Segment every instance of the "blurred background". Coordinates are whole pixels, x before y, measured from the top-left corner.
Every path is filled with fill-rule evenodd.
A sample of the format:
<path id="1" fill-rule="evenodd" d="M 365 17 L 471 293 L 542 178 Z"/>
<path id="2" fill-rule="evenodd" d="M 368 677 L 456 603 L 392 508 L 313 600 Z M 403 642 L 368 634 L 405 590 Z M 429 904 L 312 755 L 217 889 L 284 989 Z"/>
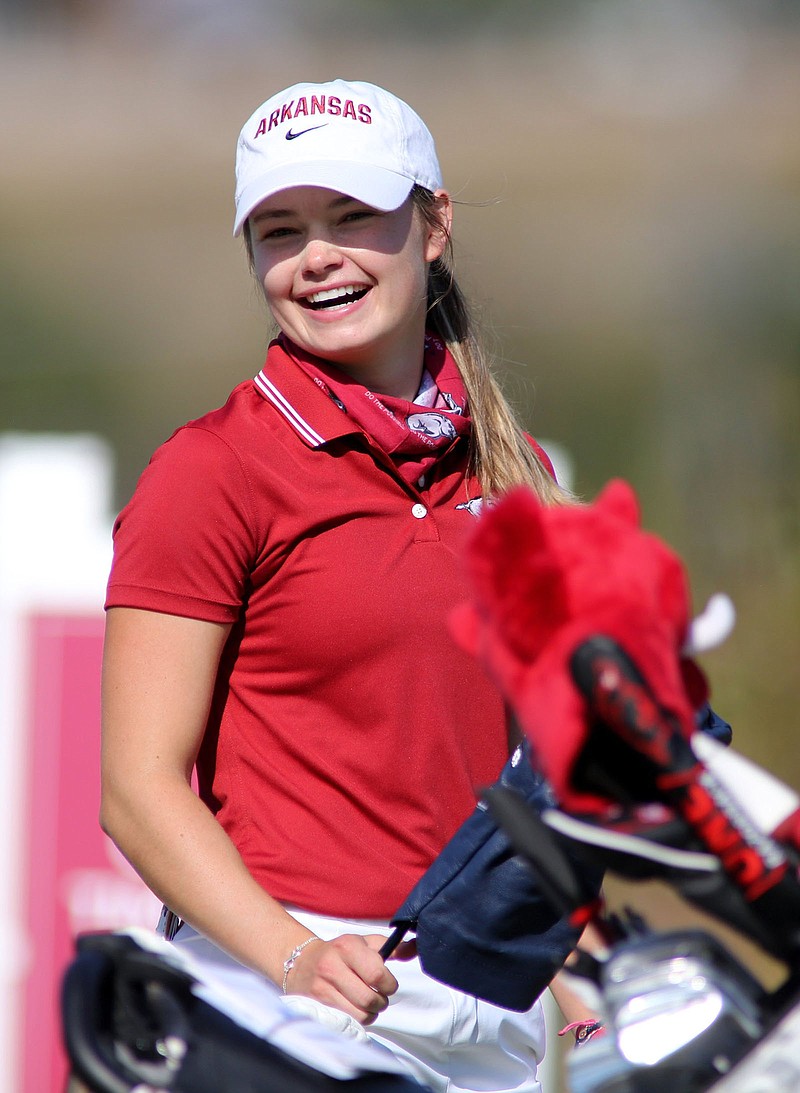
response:
<path id="1" fill-rule="evenodd" d="M 640 494 L 645 526 L 665 537 L 687 562 L 697 609 L 717 590 L 734 598 L 739 622 L 727 644 L 704 658 L 717 710 L 733 723 L 737 748 L 800 787 L 797 698 L 800 637 L 800 3 L 794 0 L 460 0 L 144 0 L 0 0 L 0 434 L 90 434 L 106 442 L 115 460 L 110 515 L 123 505 L 153 449 L 184 421 L 224 401 L 232 385 L 259 370 L 270 328 L 233 227 L 233 155 L 238 129 L 259 103 L 290 82 L 341 77 L 384 83 L 424 116 L 437 140 L 446 183 L 458 201 L 455 226 L 457 269 L 475 304 L 508 389 L 534 435 L 563 446 L 573 464 L 575 489 L 588 500 L 614 475 L 630 480 Z"/>
<path id="2" fill-rule="evenodd" d="M 740 616 L 734 638 L 708 662 L 718 707 L 736 722 L 738 744 L 800 782 L 795 691 L 800 660 L 798 479 L 800 456 L 800 4 L 782 0 L 558 0 L 438 0 L 240 0 L 235 4 L 202 0 L 4 0 L 0 62 L 3 140 L 0 168 L 0 431 L 90 431 L 106 438 L 116 456 L 115 506 L 124 503 L 151 452 L 179 423 L 223 401 L 233 383 L 259 369 L 269 327 L 238 242 L 231 238 L 234 144 L 243 119 L 270 93 L 296 80 L 342 76 L 383 82 L 422 112 L 436 136 L 446 181 L 461 203 L 455 225 L 459 274 L 472 293 L 509 388 L 534 434 L 563 443 L 574 460 L 577 490 L 589 498 L 613 475 L 626 476 L 640 492 L 646 525 L 666 537 L 686 558 L 698 604 L 717 589 L 732 594 Z"/>

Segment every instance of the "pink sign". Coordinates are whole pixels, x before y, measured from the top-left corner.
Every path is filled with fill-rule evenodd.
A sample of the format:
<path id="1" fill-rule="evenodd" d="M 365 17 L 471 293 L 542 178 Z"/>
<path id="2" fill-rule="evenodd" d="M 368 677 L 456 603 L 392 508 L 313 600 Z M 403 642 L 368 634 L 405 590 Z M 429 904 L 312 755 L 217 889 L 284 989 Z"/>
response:
<path id="1" fill-rule="evenodd" d="M 58 1011 L 61 977 L 74 952 L 74 938 L 80 932 L 136 926 L 154 927 L 159 909 L 157 902 L 99 827 L 100 693 L 103 616 L 39 615 L 28 619 L 28 646 L 30 650 L 30 745 L 27 788 L 26 919 L 32 952 L 24 999 L 22 1093 L 35 1093 L 63 1089 L 66 1071 Z"/>

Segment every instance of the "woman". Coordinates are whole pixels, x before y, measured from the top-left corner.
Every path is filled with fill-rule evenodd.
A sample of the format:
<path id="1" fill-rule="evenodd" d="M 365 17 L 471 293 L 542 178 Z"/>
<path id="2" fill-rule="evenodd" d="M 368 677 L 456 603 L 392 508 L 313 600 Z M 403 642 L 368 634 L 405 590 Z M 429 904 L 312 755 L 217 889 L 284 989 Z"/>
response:
<path id="1" fill-rule="evenodd" d="M 265 980 L 349 1015 L 406 1061 L 415 1075 L 438 1090 L 539 1090 L 535 1068 L 542 1051 L 542 1014 L 508 1014 L 426 980 L 415 960 L 388 968 L 379 955 L 387 920 L 473 806 L 477 789 L 495 780 L 509 750 L 502 702 L 478 666 L 456 648 L 447 631 L 448 610 L 466 596 L 458 555 L 481 501 L 523 480 L 549 501 L 563 501 L 546 455 L 520 429 L 484 364 L 449 264 L 451 208 L 429 131 L 409 106 L 373 84 L 336 82 L 292 87 L 265 102 L 245 124 L 238 142 L 235 234 L 243 232 L 253 269 L 280 332 L 257 379 L 239 384 L 225 406 L 180 429 L 156 452 L 116 525 L 104 664 L 102 825 L 157 895 L 185 923 L 175 939 L 231 964 L 257 990 Z M 190 786 L 196 766 L 199 796 Z"/>

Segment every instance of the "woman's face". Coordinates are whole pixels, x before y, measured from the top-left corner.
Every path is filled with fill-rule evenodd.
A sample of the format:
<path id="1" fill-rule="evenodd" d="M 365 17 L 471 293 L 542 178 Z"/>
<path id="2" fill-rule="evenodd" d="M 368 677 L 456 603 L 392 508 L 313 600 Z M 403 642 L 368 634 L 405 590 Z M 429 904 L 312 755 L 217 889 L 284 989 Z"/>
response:
<path id="1" fill-rule="evenodd" d="M 260 204 L 249 219 L 255 271 L 275 320 L 288 338 L 307 351 L 328 360 L 380 393 L 414 396 L 422 362 L 429 263 L 444 253 L 450 221 L 450 197 L 443 191 L 438 195 L 442 217 L 442 229 L 433 230 L 425 223 L 410 198 L 396 211 L 382 212 L 338 192 L 318 187 L 297 187 L 282 191 Z"/>

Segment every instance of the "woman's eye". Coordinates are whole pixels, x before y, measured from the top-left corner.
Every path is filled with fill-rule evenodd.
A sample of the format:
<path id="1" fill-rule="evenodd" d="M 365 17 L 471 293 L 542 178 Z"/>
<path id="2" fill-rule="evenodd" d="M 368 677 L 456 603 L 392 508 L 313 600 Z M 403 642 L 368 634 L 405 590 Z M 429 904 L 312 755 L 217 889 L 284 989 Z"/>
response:
<path id="1" fill-rule="evenodd" d="M 291 237 L 296 234 L 297 228 L 287 225 L 276 225 L 272 227 L 258 225 L 254 228 L 253 235 L 253 241 L 256 243 L 263 243 L 278 242 Z"/>
<path id="2" fill-rule="evenodd" d="M 377 214 L 372 210 L 363 209 L 365 210 L 355 210 L 349 213 L 343 218 L 343 222 L 354 222 L 370 218 Z"/>
<path id="3" fill-rule="evenodd" d="M 288 237 L 296 233 L 296 229 L 289 227 L 279 227 L 267 231 L 262 235 L 262 239 L 267 240 L 276 240 Z"/>

